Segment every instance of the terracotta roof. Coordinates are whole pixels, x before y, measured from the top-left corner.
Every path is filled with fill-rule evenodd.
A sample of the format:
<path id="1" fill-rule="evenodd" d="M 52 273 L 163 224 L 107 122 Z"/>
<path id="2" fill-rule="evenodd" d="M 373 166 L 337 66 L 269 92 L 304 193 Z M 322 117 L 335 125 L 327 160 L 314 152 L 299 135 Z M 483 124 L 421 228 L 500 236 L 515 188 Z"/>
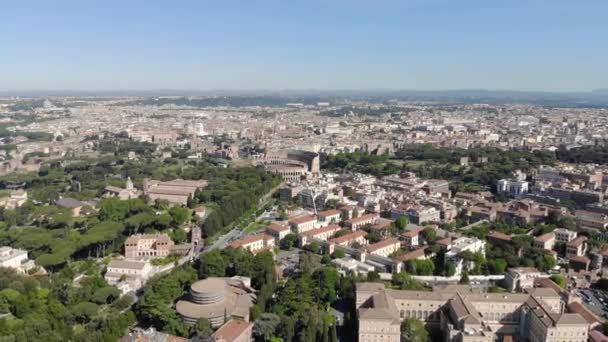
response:
<path id="1" fill-rule="evenodd" d="M 263 233 L 259 234 L 258 234 L 240 239 L 232 242 L 228 245 L 231 247 L 236 248 L 261 240 L 271 240 L 275 239 L 271 236 L 267 234 Z"/>
<path id="2" fill-rule="evenodd" d="M 319 229 L 314 229 L 301 233 L 301 235 L 312 236 L 313 236 L 324 233 L 330 231 L 336 231 L 341 229 L 341 227 L 337 225 L 327 225 L 329 226 L 318 228 Z"/>
<path id="3" fill-rule="evenodd" d="M 330 209 L 328 210 L 322 211 L 318 213 L 318 216 L 322 216 L 324 217 L 337 215 L 341 215 L 341 211 L 334 209 Z"/>
<path id="4" fill-rule="evenodd" d="M 296 224 L 296 225 L 313 221 L 316 221 L 316 219 L 314 216 L 310 215 L 303 215 L 305 216 L 301 216 L 290 219 L 289 220 L 288 222 L 291 224 Z"/>
<path id="5" fill-rule="evenodd" d="M 415 236 L 420 235 L 418 234 L 424 230 L 424 228 L 422 227 L 416 227 L 407 231 L 402 234 L 404 236 L 410 237 L 410 238 Z"/>
<path id="6" fill-rule="evenodd" d="M 338 244 L 353 240 L 360 237 L 364 237 L 368 234 L 364 231 L 360 230 L 349 234 L 341 236 L 337 238 L 331 239 L 330 242 L 337 244 Z"/>
<path id="7" fill-rule="evenodd" d="M 585 264 L 590 263 L 590 259 L 585 256 L 576 256 L 569 259 L 572 262 L 583 263 Z"/>
<path id="8" fill-rule="evenodd" d="M 382 220 L 382 221 L 375 224 L 370 227 L 371 229 L 376 230 L 380 230 L 388 228 L 395 222 L 391 220 Z"/>
<path id="9" fill-rule="evenodd" d="M 512 239 L 513 238 L 509 235 L 505 234 L 501 232 L 494 232 L 488 236 L 489 238 L 502 240 L 507 241 L 511 241 Z"/>
<path id="10" fill-rule="evenodd" d="M 231 319 L 216 331 L 213 335 L 217 340 L 229 342 L 235 341 L 240 338 L 243 333 L 252 328 L 253 324 L 242 320 L 235 320 Z"/>
<path id="11" fill-rule="evenodd" d="M 587 323 L 592 324 L 598 323 L 600 322 L 595 315 L 581 304 L 578 302 L 572 302 L 568 304 L 567 305 L 568 312 L 572 313 L 576 313 L 583 317 L 587 322 Z"/>
<path id="12" fill-rule="evenodd" d="M 555 238 L 555 233 L 551 232 L 544 234 L 536 237 L 535 240 L 543 242 L 546 242 L 550 240 Z"/>
<path id="13" fill-rule="evenodd" d="M 577 247 L 583 244 L 587 239 L 585 236 L 580 236 L 567 243 L 568 246 Z"/>
<path id="14" fill-rule="evenodd" d="M 367 214 L 354 218 L 350 219 L 345 222 L 348 224 L 354 224 L 371 220 L 377 219 L 380 216 L 377 214 Z"/>
<path id="15" fill-rule="evenodd" d="M 269 230 L 271 230 L 276 232 L 280 232 L 284 231 L 289 230 L 289 227 L 286 226 L 281 224 L 276 223 L 273 222 L 272 224 L 271 222 L 267 228 Z"/>
<path id="16" fill-rule="evenodd" d="M 405 254 L 396 257 L 396 260 L 401 261 L 406 261 L 410 260 L 415 259 L 424 255 L 427 247 L 426 246 L 421 248 L 420 248 Z"/>
<path id="17" fill-rule="evenodd" d="M 400 245 L 400 241 L 396 238 L 391 238 L 383 240 L 382 240 L 376 243 L 367 246 L 366 250 L 371 253 L 372 252 L 391 245 L 396 244 Z"/>

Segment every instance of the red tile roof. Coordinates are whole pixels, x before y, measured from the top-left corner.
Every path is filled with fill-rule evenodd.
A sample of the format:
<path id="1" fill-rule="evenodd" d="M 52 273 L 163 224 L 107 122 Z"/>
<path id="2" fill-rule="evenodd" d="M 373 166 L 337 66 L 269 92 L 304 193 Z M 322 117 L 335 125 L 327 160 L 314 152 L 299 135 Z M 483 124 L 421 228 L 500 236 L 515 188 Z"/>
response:
<path id="1" fill-rule="evenodd" d="M 238 320 L 231 319 L 216 331 L 213 335 L 217 339 L 222 341 L 231 342 L 237 340 L 244 333 L 249 329 L 252 329 L 253 324 L 249 322 Z"/>
<path id="2" fill-rule="evenodd" d="M 314 229 L 301 233 L 301 235 L 312 236 L 313 236 L 327 232 L 332 231 L 336 231 L 341 229 L 341 227 L 337 225 L 327 225 L 329 226 L 318 228 L 319 229 Z"/>
<path id="3" fill-rule="evenodd" d="M 299 225 L 300 224 L 309 222 L 314 221 L 316 221 L 316 218 L 314 216 L 310 215 L 303 215 L 305 216 L 301 216 L 290 219 L 289 220 L 288 222 L 291 224 Z"/>
<path id="4" fill-rule="evenodd" d="M 281 224 L 275 223 L 274 222 L 268 225 L 267 229 L 277 232 L 281 232 L 284 231 L 289 230 L 289 227 L 286 226 Z"/>
<path id="5" fill-rule="evenodd" d="M 263 233 L 259 234 L 258 234 L 234 241 L 228 245 L 231 247 L 236 248 L 261 240 L 271 240 L 275 239 L 271 236 L 267 234 Z"/>
<path id="6" fill-rule="evenodd" d="M 339 244 L 356 239 L 360 237 L 364 237 L 368 234 L 364 231 L 360 230 L 349 234 L 341 236 L 337 238 L 331 239 L 330 242 L 337 244 Z"/>
<path id="7" fill-rule="evenodd" d="M 382 240 L 376 243 L 367 246 L 366 250 L 370 253 L 380 249 L 391 245 L 396 244 L 400 245 L 400 241 L 396 238 L 391 238 L 383 240 Z"/>

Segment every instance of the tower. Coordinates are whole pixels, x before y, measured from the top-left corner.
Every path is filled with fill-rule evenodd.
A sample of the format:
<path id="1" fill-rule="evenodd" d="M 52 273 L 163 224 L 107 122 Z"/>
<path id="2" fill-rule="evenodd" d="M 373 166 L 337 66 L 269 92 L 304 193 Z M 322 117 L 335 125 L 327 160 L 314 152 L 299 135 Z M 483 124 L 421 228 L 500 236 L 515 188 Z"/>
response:
<path id="1" fill-rule="evenodd" d="M 128 176 L 126 183 L 126 189 L 129 190 L 133 190 L 134 188 L 134 186 L 132 180 Z"/>

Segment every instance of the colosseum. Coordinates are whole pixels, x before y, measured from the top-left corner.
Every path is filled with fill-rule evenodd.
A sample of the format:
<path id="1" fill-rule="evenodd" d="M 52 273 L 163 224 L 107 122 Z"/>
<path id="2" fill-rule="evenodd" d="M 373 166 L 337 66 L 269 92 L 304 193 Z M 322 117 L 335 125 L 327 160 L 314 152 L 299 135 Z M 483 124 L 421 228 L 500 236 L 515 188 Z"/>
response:
<path id="1" fill-rule="evenodd" d="M 315 152 L 299 150 L 290 150 L 288 151 L 270 153 L 265 156 L 262 162 L 266 170 L 280 175 L 285 181 L 296 181 L 308 176 L 317 177 L 320 171 L 320 161 L 319 154 Z"/>

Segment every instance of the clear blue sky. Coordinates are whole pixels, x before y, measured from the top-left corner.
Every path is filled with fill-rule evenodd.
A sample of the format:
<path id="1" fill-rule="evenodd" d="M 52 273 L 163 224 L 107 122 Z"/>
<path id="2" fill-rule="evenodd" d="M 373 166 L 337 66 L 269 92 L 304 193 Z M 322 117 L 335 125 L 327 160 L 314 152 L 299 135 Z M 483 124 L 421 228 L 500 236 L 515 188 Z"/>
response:
<path id="1" fill-rule="evenodd" d="M 227 0 L 159 1 L 111 0 L 83 1 L 30 1 L 2 1 L 0 8 L 0 90 L 42 89 L 46 90 L 179 89 L 378 89 L 442 90 L 446 89 L 585 90 L 608 87 L 608 0 L 596 0 L 321 0 L 233 1 Z"/>

